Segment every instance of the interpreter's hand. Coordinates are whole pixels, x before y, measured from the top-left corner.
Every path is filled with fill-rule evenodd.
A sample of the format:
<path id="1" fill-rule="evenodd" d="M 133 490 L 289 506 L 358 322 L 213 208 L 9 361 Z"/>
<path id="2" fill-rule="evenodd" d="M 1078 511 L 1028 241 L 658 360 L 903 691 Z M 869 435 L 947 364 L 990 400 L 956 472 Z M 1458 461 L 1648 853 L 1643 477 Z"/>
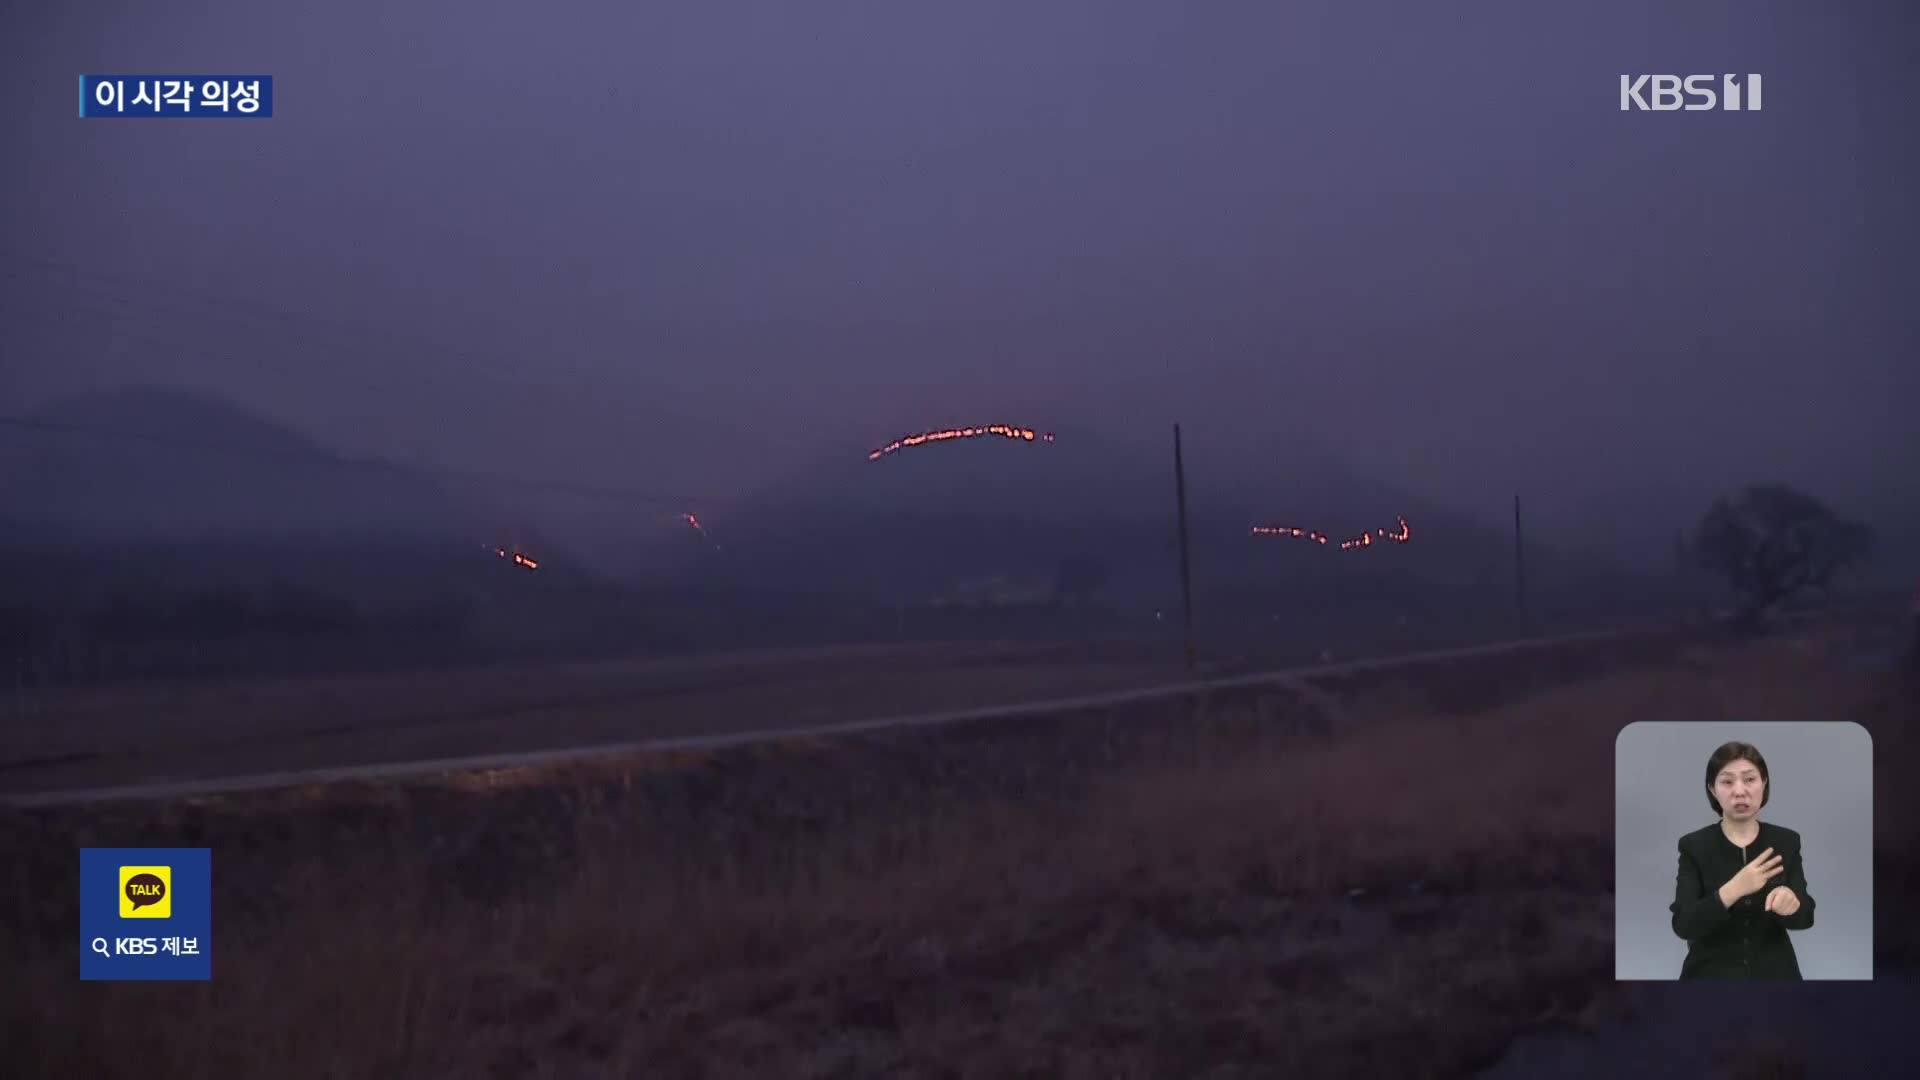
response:
<path id="1" fill-rule="evenodd" d="M 1765 887 L 1769 879 L 1781 872 L 1784 857 L 1774 854 L 1774 849 L 1768 847 L 1731 878 L 1726 887 L 1734 900 L 1758 893 Z"/>
<path id="2" fill-rule="evenodd" d="M 1768 894 L 1765 903 L 1765 910 L 1781 916 L 1790 916 L 1796 913 L 1801 905 L 1800 898 L 1788 887 L 1783 885 L 1774 887 Z"/>

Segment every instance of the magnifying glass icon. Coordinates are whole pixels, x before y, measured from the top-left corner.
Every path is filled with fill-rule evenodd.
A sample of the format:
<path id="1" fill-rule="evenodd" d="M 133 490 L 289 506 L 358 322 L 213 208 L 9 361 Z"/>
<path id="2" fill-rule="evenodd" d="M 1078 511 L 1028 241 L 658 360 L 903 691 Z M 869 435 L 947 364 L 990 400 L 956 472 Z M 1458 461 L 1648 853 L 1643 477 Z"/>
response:
<path id="1" fill-rule="evenodd" d="M 90 944 L 93 951 L 103 956 L 110 956 L 107 940 L 103 937 L 95 937 Z"/>

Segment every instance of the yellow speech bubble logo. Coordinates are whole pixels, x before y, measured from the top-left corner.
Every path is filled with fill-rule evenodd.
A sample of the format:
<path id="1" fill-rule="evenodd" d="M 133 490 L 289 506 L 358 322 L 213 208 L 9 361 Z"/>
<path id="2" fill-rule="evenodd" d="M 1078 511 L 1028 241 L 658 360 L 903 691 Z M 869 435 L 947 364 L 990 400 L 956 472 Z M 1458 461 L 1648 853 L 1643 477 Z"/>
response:
<path id="1" fill-rule="evenodd" d="M 171 881 L 171 868 L 166 866 L 122 866 L 119 871 L 120 891 L 120 917 L 125 918 L 170 918 L 172 894 Z"/>

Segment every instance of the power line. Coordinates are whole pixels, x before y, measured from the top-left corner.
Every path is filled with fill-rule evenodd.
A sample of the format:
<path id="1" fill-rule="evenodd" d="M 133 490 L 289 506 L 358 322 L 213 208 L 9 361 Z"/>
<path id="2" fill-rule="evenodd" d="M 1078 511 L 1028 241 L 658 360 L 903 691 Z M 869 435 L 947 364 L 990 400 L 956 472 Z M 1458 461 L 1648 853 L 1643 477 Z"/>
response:
<path id="1" fill-rule="evenodd" d="M 301 343 L 358 352 L 370 343 L 403 346 L 419 359 L 455 367 L 464 378 L 498 378 L 502 372 L 484 362 L 498 358 L 399 332 L 318 315 L 263 308 L 254 303 L 197 297 L 185 303 L 155 297 L 150 289 L 134 295 L 103 288 L 92 282 L 81 284 L 59 281 L 37 280 L 16 271 L 0 270 L 0 278 L 23 280 L 55 293 L 57 302 L 84 316 L 113 318 L 138 324 L 136 330 L 178 332 L 169 323 L 193 321 L 199 330 L 211 325 L 223 330 L 292 336 Z M 16 292 L 12 299 L 26 302 L 38 314 L 58 314 L 46 311 L 44 298 L 28 298 Z"/>
<path id="2" fill-rule="evenodd" d="M 292 333 L 308 347 L 335 347 L 351 356 L 362 351 L 369 342 L 406 349 L 410 367 L 422 363 L 437 366 L 464 382 L 482 381 L 519 388 L 582 389 L 595 399 L 605 400 L 608 390 L 585 377 L 594 374 L 578 367 L 560 369 L 544 359 L 534 372 L 502 370 L 499 361 L 514 359 L 506 354 L 453 346 L 408 333 L 337 316 L 291 311 L 258 301 L 189 288 L 173 282 L 161 283 L 120 272 L 79 267 L 29 256 L 19 262 L 82 279 L 78 282 L 41 279 L 20 270 L 0 268 L 0 278 L 29 282 L 59 292 L 61 302 L 79 307 L 89 302 L 96 306 L 72 313 L 91 320 L 105 317 L 136 325 L 114 328 L 118 335 L 159 348 L 189 347 L 204 355 L 212 351 L 205 340 L 183 341 L 184 332 L 165 326 L 168 319 L 217 323 L 229 331 Z M 628 414 L 646 415 L 712 430 L 734 442 L 759 442 L 772 449 L 775 437 L 765 432 L 663 406 L 657 400 L 620 402 L 619 408 Z M 332 363 L 323 368 L 304 363 L 289 369 L 301 378 L 337 378 L 343 368 Z M 153 298 L 158 292 L 169 292 L 202 306 L 196 311 Z M 261 367 L 263 354 L 240 356 L 234 346 L 227 346 L 225 358 Z M 100 286 L 102 281 L 117 281 L 139 292 L 132 294 Z M 380 385 L 374 378 L 353 380 L 362 385 Z"/>
<path id="3" fill-rule="evenodd" d="M 404 465 L 377 458 L 355 459 L 336 456 L 316 447 L 310 450 L 254 449 L 118 429 L 17 416 L 0 416 L 0 427 L 55 434 L 84 435 L 188 451 L 278 460 L 307 467 L 425 475 L 543 490 L 567 494 L 668 506 L 682 510 L 695 505 L 713 505 L 713 500 L 614 485 L 602 485 L 428 465 Z"/>
<path id="4" fill-rule="evenodd" d="M 193 320 L 243 332 L 292 333 L 307 348 L 336 346 L 349 357 L 363 352 L 369 341 L 406 348 L 407 369 L 436 365 L 465 384 L 480 381 L 514 388 L 575 389 L 631 418 L 651 417 L 714 433 L 729 443 L 753 445 L 779 453 L 789 449 L 781 430 L 762 425 L 741 424 L 665 406 L 657 398 L 610 400 L 603 372 L 559 367 L 543 357 L 532 369 L 545 378 L 531 377 L 522 357 L 462 347 L 336 315 L 295 312 L 264 302 L 110 270 L 96 270 L 38 256 L 14 256 L 15 261 L 50 276 L 38 277 L 20 270 L 0 267 L 0 278 L 28 282 L 57 291 L 59 302 L 79 309 L 62 313 L 93 329 L 102 317 L 120 322 L 114 334 L 161 349 L 189 348 L 201 355 L 261 370 L 272 353 L 245 353 L 236 345 L 211 346 L 206 340 L 182 340 L 194 331 L 166 326 L 167 321 Z M 330 358 L 326 364 L 274 365 L 295 377 L 367 387 L 393 387 L 369 372 L 342 379 L 347 369 Z M 194 309 L 155 298 L 156 292 L 189 297 Z M 1079 391 L 1059 388 L 1048 399 L 1069 397 Z M 102 287 L 103 282 L 119 282 L 133 293 Z M 502 370 L 497 361 L 508 361 L 516 370 Z M 49 313 L 43 309 L 31 313 L 44 319 Z M 869 438 L 891 434 L 874 430 Z M 0 304 L 10 297 L 0 291 Z"/>
<path id="5" fill-rule="evenodd" d="M 478 350 L 458 349 L 439 342 L 340 316 L 288 310 L 262 301 L 188 287 L 172 281 L 161 282 L 122 272 L 81 267 L 43 258 L 30 257 L 20 260 L 41 270 L 82 278 L 82 285 L 58 280 L 38 282 L 94 299 L 107 301 L 130 309 L 154 302 L 155 293 L 171 292 L 175 298 L 185 297 L 218 313 L 213 317 L 240 325 L 245 318 L 280 329 L 292 323 L 302 332 L 310 335 L 317 326 L 338 334 L 369 336 L 423 350 L 429 354 L 463 353 L 445 358 L 463 363 L 463 371 L 472 371 L 469 361 L 483 356 Z M 206 316 L 208 311 L 186 312 L 177 304 L 160 303 L 158 310 L 164 314 Z M 140 292 L 134 297 L 100 287 L 101 281 L 113 281 Z M 0 269 L 0 277 L 33 282 L 34 278 L 23 271 Z"/>

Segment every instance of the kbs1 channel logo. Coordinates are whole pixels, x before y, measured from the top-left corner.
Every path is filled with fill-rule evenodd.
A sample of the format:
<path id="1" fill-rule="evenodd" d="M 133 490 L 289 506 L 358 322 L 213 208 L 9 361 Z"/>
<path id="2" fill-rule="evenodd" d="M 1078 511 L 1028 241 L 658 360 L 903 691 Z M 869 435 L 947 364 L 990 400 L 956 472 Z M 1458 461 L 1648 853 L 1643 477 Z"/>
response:
<path id="1" fill-rule="evenodd" d="M 1763 83 L 1761 74 L 1689 75 L 1641 75 L 1619 76 L 1619 111 L 1761 111 Z"/>
<path id="2" fill-rule="evenodd" d="M 265 75 L 80 75 L 79 80 L 79 118 L 201 117 L 266 119 L 274 115 L 273 77 Z"/>
<path id="3" fill-rule="evenodd" d="M 203 848 L 82 848 L 80 852 L 80 977 L 84 980 L 210 980 L 212 976 L 211 850 Z"/>

